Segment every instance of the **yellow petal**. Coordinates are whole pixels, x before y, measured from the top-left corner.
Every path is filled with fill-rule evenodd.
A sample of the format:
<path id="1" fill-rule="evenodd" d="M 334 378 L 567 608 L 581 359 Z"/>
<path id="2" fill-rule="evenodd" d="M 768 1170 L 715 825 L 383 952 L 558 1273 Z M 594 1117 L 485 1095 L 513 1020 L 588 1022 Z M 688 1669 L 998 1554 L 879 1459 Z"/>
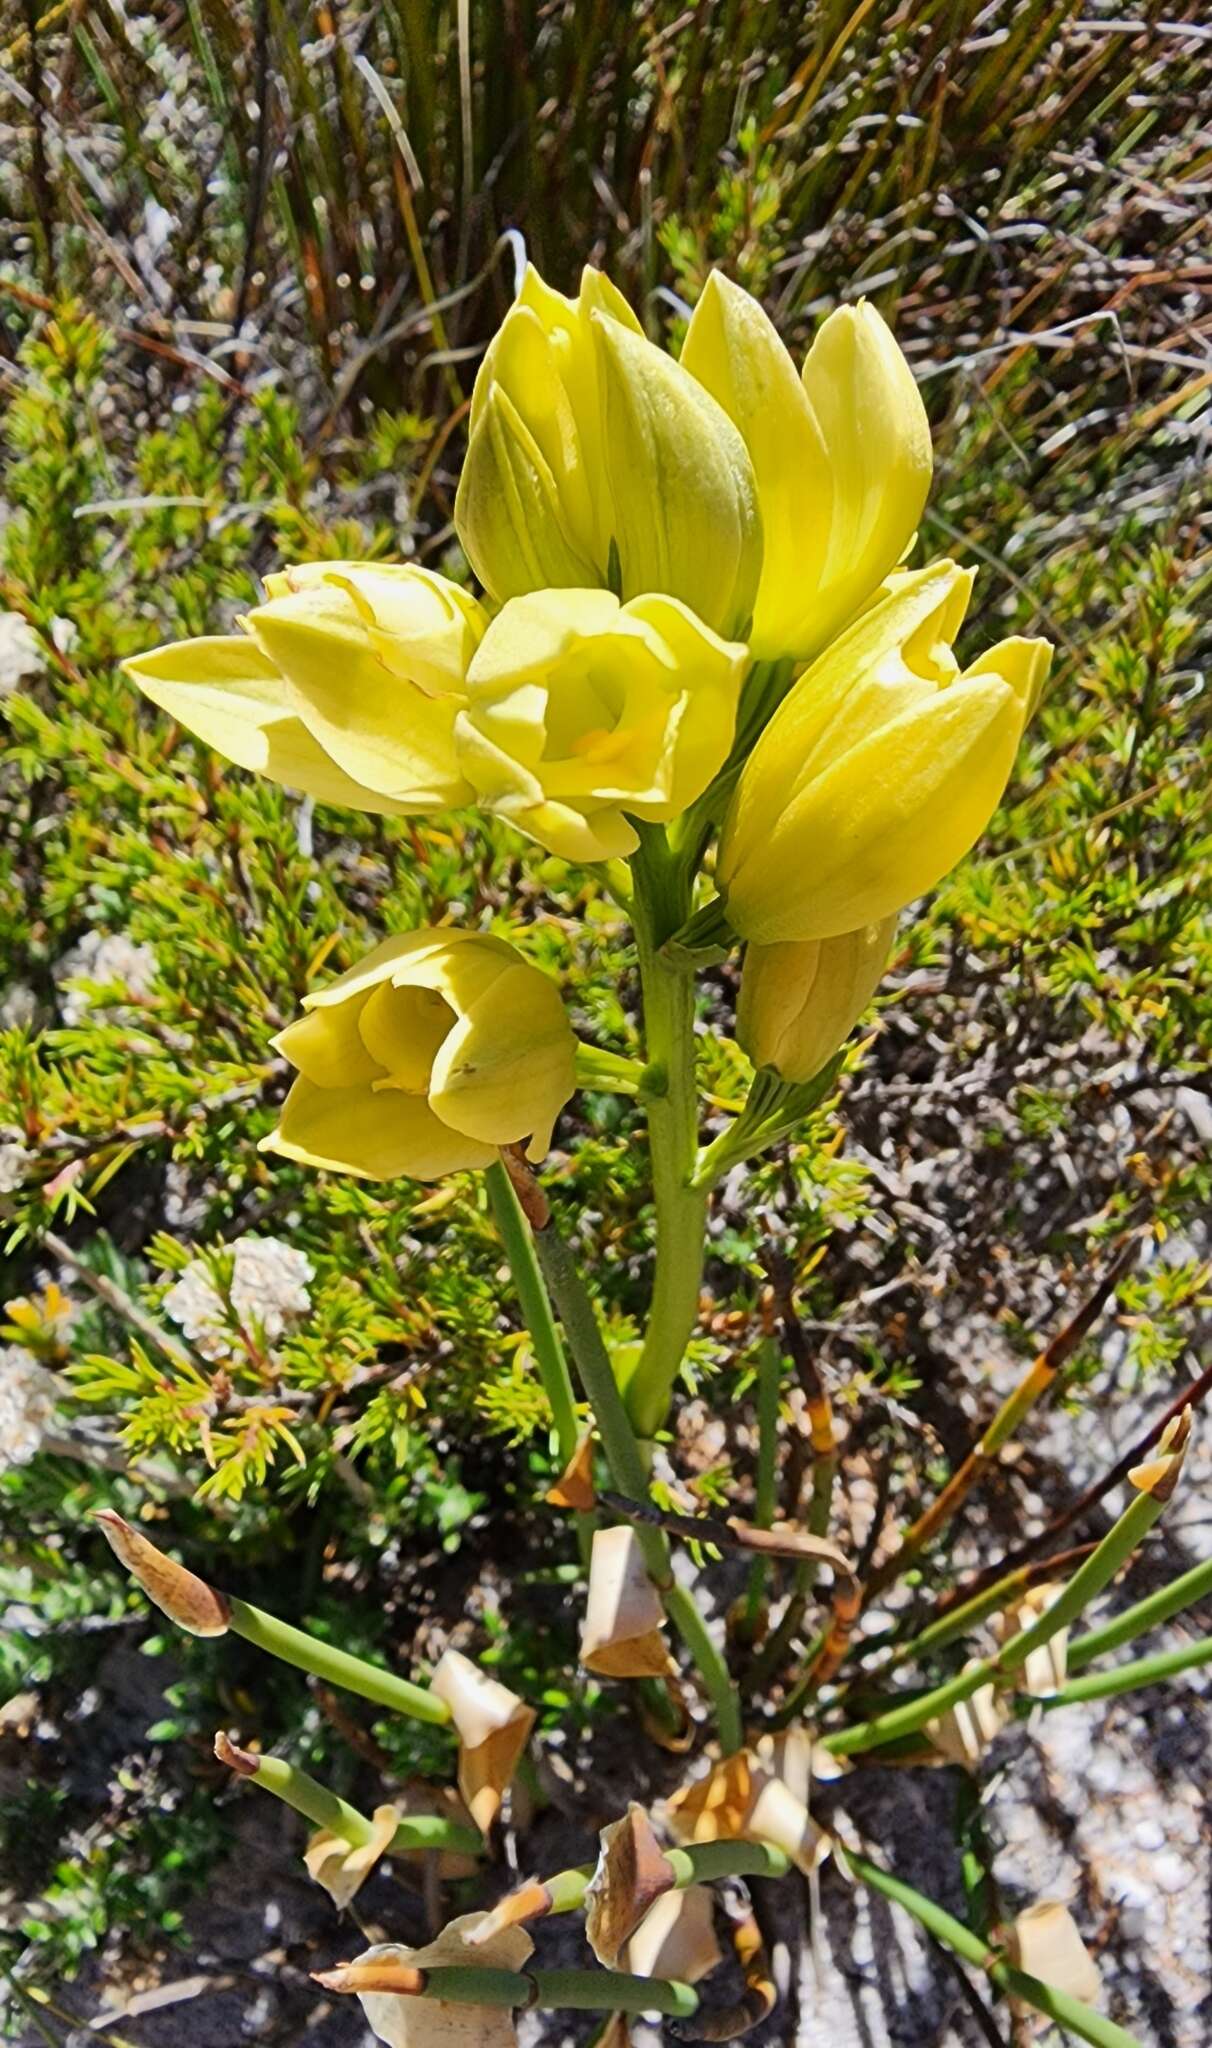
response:
<path id="1" fill-rule="evenodd" d="M 709 393 L 663 351 L 607 316 L 590 314 L 601 384 L 603 421 L 623 598 L 657 590 L 678 597 L 709 626 L 731 637 L 744 630 L 752 615 L 761 570 L 762 527 L 752 466 L 740 434 Z"/>
<path id="2" fill-rule="evenodd" d="M 556 1117 L 575 1090 L 575 1038 L 558 987 L 537 969 L 522 961 L 508 967 L 489 993 L 463 1015 L 444 1039 L 433 1062 L 430 1102 L 437 1115 L 459 1132 L 497 1147 L 541 1134 L 546 1149 Z"/>
<path id="3" fill-rule="evenodd" d="M 772 1067 L 787 1082 L 807 1082 L 814 1077 L 843 1042 L 869 1003 L 883 974 L 896 930 L 896 912 L 882 921 L 833 938 L 764 946 L 751 943 L 746 951 L 737 1011 L 737 1040 L 757 1067 Z"/>
<path id="4" fill-rule="evenodd" d="M 334 1089 L 370 1083 L 385 1076 L 386 1071 L 367 1049 L 357 1023 L 368 996 L 364 994 L 337 1005 L 310 1010 L 276 1036 L 271 1043 L 310 1081 L 321 1089 Z"/>
<path id="5" fill-rule="evenodd" d="M 803 367 L 803 384 L 829 459 L 833 488 L 828 549 L 820 567 L 804 653 L 822 646 L 900 560 L 917 529 L 932 477 L 932 453 L 928 420 L 909 365 L 879 313 L 864 300 L 837 310 L 822 324 Z"/>
<path id="6" fill-rule="evenodd" d="M 531 428 L 509 395 L 496 386 L 490 389 L 470 439 L 456 496 L 455 521 L 461 543 L 480 582 L 498 602 L 543 586 L 587 585 L 599 580 L 595 562 L 581 550 L 567 520 L 556 479 Z"/>
<path id="7" fill-rule="evenodd" d="M 764 557 L 750 638 L 756 659 L 806 653 L 812 634 L 805 605 L 827 553 L 835 486 L 820 427 L 791 358 L 763 309 L 749 293 L 717 271 L 712 273 L 695 308 L 681 353 L 681 363 L 710 393 L 741 432 L 753 464 L 763 527 Z"/>
<path id="8" fill-rule="evenodd" d="M 305 1165 L 381 1180 L 408 1177 L 428 1182 L 458 1170 L 486 1167 L 496 1156 L 495 1150 L 452 1130 L 436 1116 L 425 1100 L 392 1091 L 373 1093 L 365 1087 L 320 1088 L 300 1075 L 288 1094 L 277 1129 L 263 1142 L 261 1148 Z"/>
<path id="9" fill-rule="evenodd" d="M 296 710 L 335 761 L 351 775 L 418 812 L 466 803 L 471 792 L 458 771 L 453 738 L 454 719 L 462 700 L 462 679 L 475 642 L 465 624 L 451 619 L 444 600 L 423 579 L 395 591 L 388 616 L 394 651 L 390 668 L 370 640 L 359 606 L 339 578 L 329 576 L 272 599 L 246 616 L 246 627 L 260 651 L 278 667 L 292 688 Z M 445 694 L 434 694 L 434 678 L 445 673 L 449 684 Z"/>
<path id="10" fill-rule="evenodd" d="M 329 804 L 375 813 L 398 814 L 408 808 L 348 775 L 308 731 L 297 712 L 295 699 L 274 663 L 243 636 L 224 636 L 190 640 L 161 647 L 123 663 L 124 670 L 147 697 L 212 749 L 234 764 Z"/>

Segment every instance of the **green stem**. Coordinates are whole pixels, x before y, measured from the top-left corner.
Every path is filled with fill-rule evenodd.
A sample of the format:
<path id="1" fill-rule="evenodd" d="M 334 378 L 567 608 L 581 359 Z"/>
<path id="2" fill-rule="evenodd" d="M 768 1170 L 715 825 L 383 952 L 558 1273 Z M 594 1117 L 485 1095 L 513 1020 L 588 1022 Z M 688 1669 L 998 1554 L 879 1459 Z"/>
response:
<path id="1" fill-rule="evenodd" d="M 1040 1705 L 1047 1711 L 1070 1704 L 1113 1696 L 1163 1681 L 1212 1662 L 1212 1637 L 1166 1652 L 1162 1652 L 1071 1681 L 1055 1693 L 1042 1699 L 1024 1700 L 1024 1711 Z"/>
<path id="2" fill-rule="evenodd" d="M 773 1337 L 761 1340 L 757 1356 L 757 1421 L 758 1437 L 754 1516 L 755 1525 L 765 1530 L 772 1526 L 776 1505 L 778 1433 L 782 1366 L 781 1354 Z M 769 1565 L 768 1557 L 757 1552 L 751 1563 L 746 1595 L 745 1616 L 750 1639 L 758 1628 L 765 1602 Z"/>
<path id="3" fill-rule="evenodd" d="M 280 1757 L 258 1755 L 252 1781 L 316 1824 L 357 1848 L 366 1845 L 374 1835 L 373 1823 L 362 1813 L 305 1772 Z M 483 1853 L 484 1843 L 476 1828 L 464 1826 L 437 1815 L 420 1815 L 401 1819 L 390 1846 L 393 1850 L 437 1849 L 475 1856 Z"/>
<path id="4" fill-rule="evenodd" d="M 390 1709 L 435 1726 L 447 1726 L 451 1717 L 449 1707 L 427 1690 L 322 1641 L 234 1597 L 230 1601 L 230 1628 L 247 1640 L 281 1660 L 324 1681 Z"/>
<path id="5" fill-rule="evenodd" d="M 1031 1653 L 1074 1619 L 1114 1577 L 1165 1509 L 1169 1494 L 1162 1498 L 1148 1492 L 1137 1495 L 1088 1559 L 1080 1567 L 1058 1598 L 1032 1625 L 1006 1642 L 997 1653 L 978 1661 L 949 1682 L 825 1738 L 824 1747 L 836 1754 L 848 1754 L 877 1746 L 902 1735 L 914 1733 L 988 1683 L 1000 1683 L 1022 1666 Z"/>
<path id="6" fill-rule="evenodd" d="M 594 1307 L 566 1243 L 553 1220 L 533 1235 L 540 1267 L 561 1319 L 583 1390 L 593 1410 L 614 1489 L 632 1500 L 646 1500 L 650 1486 L 642 1455 L 607 1352 Z M 742 1735 L 739 1701 L 725 1665 L 691 1597 L 673 1581 L 668 1541 L 660 1529 L 642 1523 L 635 1526 L 648 1571 L 661 1594 L 665 1607 L 696 1665 L 715 1710 L 719 1735 L 726 1755 L 740 1747 Z"/>
<path id="7" fill-rule="evenodd" d="M 699 1110 L 695 1073 L 693 968 L 662 955 L 661 948 L 686 917 L 691 901 L 691 863 L 671 852 L 662 831 L 646 827 L 632 864 L 635 881 L 633 921 L 641 979 L 647 1060 L 665 1079 L 666 1093 L 648 1099 L 648 1127 L 657 1242 L 652 1298 L 641 1358 L 628 1387 L 628 1408 L 641 1437 L 650 1437 L 664 1425 L 675 1380 L 697 1320 L 704 1259 L 708 1191 L 691 1186 L 698 1148 Z"/>
<path id="8" fill-rule="evenodd" d="M 1212 1559 L 1194 1567 L 1154 1594 L 1139 1601 L 1119 1615 L 1068 1645 L 1068 1670 L 1074 1673 L 1098 1656 L 1136 1638 L 1212 1592 Z"/>
<path id="9" fill-rule="evenodd" d="M 726 1660 L 713 1641 L 694 1598 L 685 1587 L 675 1582 L 663 1595 L 666 1610 L 696 1665 L 714 1710 L 720 1744 L 725 1756 L 732 1754 L 742 1746 L 743 1730 L 739 1698 L 729 1672 Z"/>
<path id="10" fill-rule="evenodd" d="M 655 2012 L 664 2017 L 689 2018 L 698 2010 L 699 1998 L 690 1986 L 677 1981 L 596 1969 L 557 1969 L 517 1972 L 495 1967 L 448 1966 L 425 1970 L 423 1988 L 413 1996 L 450 2003 L 495 2007 L 633 2013 Z"/>
<path id="11" fill-rule="evenodd" d="M 579 1435 L 575 1396 L 571 1376 L 534 1246 L 534 1242 L 508 1173 L 499 1159 L 487 1168 L 485 1177 L 492 1211 L 506 1252 L 523 1316 L 530 1334 L 539 1375 L 550 1407 L 561 1461 L 566 1468 L 576 1453 Z M 596 1520 L 592 1512 L 576 1515 L 578 1545 L 583 1563 L 587 1564 Z"/>
<path id="12" fill-rule="evenodd" d="M 1141 2048 L 1141 2042 L 1114 2023 L 1060 1989 L 1017 1969 L 977 1934 L 904 1882 L 848 1848 L 844 1852 L 846 1864 L 861 1880 L 910 1913 L 928 1933 L 962 1959 L 984 1972 L 1001 1990 L 1025 2002 L 1094 2048 Z"/>
<path id="13" fill-rule="evenodd" d="M 576 1081 L 579 1088 L 634 1097 L 645 1093 L 651 1084 L 648 1070 L 640 1061 L 578 1041 L 575 1054 Z"/>

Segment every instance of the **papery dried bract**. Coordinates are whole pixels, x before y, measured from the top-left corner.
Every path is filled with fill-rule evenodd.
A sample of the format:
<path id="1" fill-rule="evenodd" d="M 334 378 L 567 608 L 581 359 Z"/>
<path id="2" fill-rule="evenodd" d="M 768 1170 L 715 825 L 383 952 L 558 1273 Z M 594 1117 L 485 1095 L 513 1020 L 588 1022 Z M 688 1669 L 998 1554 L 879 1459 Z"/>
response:
<path id="1" fill-rule="evenodd" d="M 222 1636 L 229 1627 L 230 1611 L 226 1596 L 170 1557 L 111 1509 L 95 1510 L 95 1517 L 119 1560 L 152 1601 L 175 1624 L 187 1632 L 200 1637 Z"/>
<path id="2" fill-rule="evenodd" d="M 1015 1674 L 1015 1688 L 1031 1697 L 1046 1698 L 1060 1690 L 1066 1682 L 1069 1629 L 1062 1627 L 1030 1653 Z M 1044 1583 L 1029 1589 L 1000 1617 L 997 1632 L 999 1642 L 1004 1643 L 1033 1626 L 1064 1593 L 1064 1583 Z"/>
<path id="3" fill-rule="evenodd" d="M 674 1667 L 662 1631 L 664 1615 L 660 1597 L 647 1572 L 642 1549 L 634 1529 L 630 1525 L 596 1530 L 593 1541 L 588 1594 L 580 1647 L 580 1662 L 590 1671 L 612 1678 L 662 1677 Z"/>
<path id="4" fill-rule="evenodd" d="M 829 1855 L 829 1840 L 815 1824 L 805 1803 L 753 1750 L 742 1750 L 715 1764 L 707 1773 L 680 1789 L 669 1801 L 669 1822 L 679 1841 L 696 1844 L 734 1838 L 774 1844 L 808 1875 Z"/>
<path id="5" fill-rule="evenodd" d="M 1087 2004 L 1097 1999 L 1101 1988 L 1098 1970 L 1067 1907 L 1059 1901 L 1042 1901 L 1020 1913 L 1006 1931 L 1005 1944 L 1010 1961 L 1019 1969 Z"/>
<path id="6" fill-rule="evenodd" d="M 695 1983 L 709 1974 L 723 1959 L 714 1928 L 714 1898 L 709 1886 L 695 1885 L 682 1890 L 668 1892 L 652 1906 L 627 1944 L 621 1966 L 637 1975 Z"/>
<path id="7" fill-rule="evenodd" d="M 397 1831 L 400 1816 L 395 1805 L 385 1804 L 376 1808 L 372 1817 L 372 1834 L 367 1842 L 356 1845 L 327 1829 L 320 1829 L 310 1837 L 304 1855 L 304 1862 L 310 1876 L 328 1892 L 338 1910 L 345 1910 L 391 1845 Z"/>
<path id="8" fill-rule="evenodd" d="M 909 366 L 878 311 L 865 301 L 836 310 L 821 324 L 799 377 L 777 333 L 756 299 L 716 271 L 709 278 L 692 316 L 682 353 L 681 364 L 708 389 L 741 431 L 754 467 L 763 525 L 764 561 L 750 638 L 759 659 L 807 658 L 818 652 L 899 562 L 913 536 L 928 493 L 932 466 L 929 424 Z"/>
<path id="9" fill-rule="evenodd" d="M 722 834 L 717 875 L 729 922 L 739 935 L 765 945 L 836 937 L 882 921 L 938 882 L 970 848 L 988 822 L 1005 788 L 1025 723 L 1051 658 L 1046 641 L 1003 640 L 961 673 L 951 646 L 966 610 L 973 577 L 948 560 L 895 578 L 893 587 L 854 622 L 797 681 L 767 725 L 742 769 Z"/>
<path id="10" fill-rule="evenodd" d="M 429 1690 L 449 1707 L 459 1742 L 458 1779 L 460 1792 L 477 1827 L 484 1833 L 491 1828 L 535 1722 L 535 1713 L 520 1698 L 461 1653 L 448 1648 L 435 1669 Z"/>
<path id="11" fill-rule="evenodd" d="M 1003 1692 L 991 1683 L 980 1687 L 969 1696 L 926 1723 L 926 1732 L 933 1746 L 949 1761 L 974 1772 L 990 1747 L 1012 1716 L 1010 1706 Z"/>
<path id="12" fill-rule="evenodd" d="M 403 1174 L 423 1181 L 492 1163 L 499 1147 L 529 1139 L 534 1158 L 547 1151 L 555 1118 L 575 1088 L 575 1040 L 557 986 L 506 942 L 486 934 L 436 928 L 387 938 L 354 968 L 304 999 L 305 1014 L 273 1041 L 299 1071 L 276 1130 L 262 1147 L 307 1164 L 384 1180 Z"/>
<path id="13" fill-rule="evenodd" d="M 495 618 L 468 670 L 468 707 L 457 717 L 456 732 L 462 770 L 482 803 L 559 856 L 574 861 L 598 861 L 630 854 L 639 842 L 631 819 L 671 822 L 699 796 L 724 762 L 732 741 L 746 654 L 744 645 L 723 640 L 674 598 L 648 593 L 622 606 L 608 590 L 552 588 L 514 599 Z"/>
<path id="14" fill-rule="evenodd" d="M 441 2001 L 386 1989 L 359 1989 L 357 1975 L 390 1976 L 393 1969 L 422 1972 L 447 1967 L 522 1970 L 533 1952 L 533 1945 L 523 1929 L 514 1926 L 501 1931 L 476 1948 L 468 1945 L 466 1937 L 483 1916 L 474 1912 L 451 1921 L 432 1942 L 417 1950 L 393 1943 L 373 1946 L 343 1969 L 319 1973 L 318 1981 L 335 1990 L 356 1992 L 373 2033 L 390 2048 L 515 2048 L 516 2034 L 512 2013 L 504 2008 Z"/>

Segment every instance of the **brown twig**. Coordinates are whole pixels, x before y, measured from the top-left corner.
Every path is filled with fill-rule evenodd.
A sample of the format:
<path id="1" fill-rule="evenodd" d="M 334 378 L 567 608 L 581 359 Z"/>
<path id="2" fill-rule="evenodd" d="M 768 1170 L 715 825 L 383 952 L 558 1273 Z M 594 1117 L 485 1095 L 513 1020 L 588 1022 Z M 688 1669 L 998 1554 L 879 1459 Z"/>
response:
<path id="1" fill-rule="evenodd" d="M 910 1525 L 896 1550 L 873 1572 L 869 1591 L 877 1596 L 905 1570 L 951 1521 L 1028 1414 L 1053 1385 L 1061 1369 L 1102 1312 L 1119 1283 L 1139 1255 L 1140 1230 L 1133 1233 L 1075 1313 L 1040 1352 L 935 1500 Z"/>

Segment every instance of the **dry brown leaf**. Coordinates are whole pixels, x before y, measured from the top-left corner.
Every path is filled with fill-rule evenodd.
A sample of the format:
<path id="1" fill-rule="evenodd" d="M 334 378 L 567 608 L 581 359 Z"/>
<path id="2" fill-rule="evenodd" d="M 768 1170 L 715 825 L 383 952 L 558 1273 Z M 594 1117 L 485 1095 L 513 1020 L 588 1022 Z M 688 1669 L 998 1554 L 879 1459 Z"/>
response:
<path id="1" fill-rule="evenodd" d="M 624 1817 L 601 1830 L 599 1860 L 586 1894 L 585 1932 L 596 1958 L 607 1968 L 618 1968 L 620 1953 L 653 1904 L 675 1884 L 674 1873 L 642 1806 L 632 1801 Z"/>
<path id="2" fill-rule="evenodd" d="M 596 1499 L 593 1477 L 593 1434 L 589 1431 L 580 1439 L 572 1456 L 556 1484 L 545 1495 L 546 1502 L 553 1506 L 576 1512 L 587 1512 L 593 1509 Z"/>
<path id="3" fill-rule="evenodd" d="M 970 1771 L 975 1769 L 1010 1717 L 1010 1708 L 1003 1694 L 991 1683 L 979 1688 L 968 1698 L 926 1723 L 925 1732 L 933 1745 L 944 1757 Z"/>
<path id="4" fill-rule="evenodd" d="M 202 1637 L 216 1637 L 228 1632 L 231 1611 L 224 1595 L 169 1556 L 111 1509 L 95 1510 L 95 1516 L 116 1556 L 152 1602 L 185 1632 Z"/>
<path id="5" fill-rule="evenodd" d="M 1067 1676 L 1068 1628 L 1062 1628 L 1031 1652 L 1014 1676 L 1015 1689 L 1032 1697 L 1049 1698 L 1064 1686 Z M 1058 1581 L 1035 1586 L 1026 1592 L 1000 1616 L 996 1632 L 1000 1643 L 1004 1643 L 1033 1626 L 1064 1592 L 1064 1585 Z"/>

